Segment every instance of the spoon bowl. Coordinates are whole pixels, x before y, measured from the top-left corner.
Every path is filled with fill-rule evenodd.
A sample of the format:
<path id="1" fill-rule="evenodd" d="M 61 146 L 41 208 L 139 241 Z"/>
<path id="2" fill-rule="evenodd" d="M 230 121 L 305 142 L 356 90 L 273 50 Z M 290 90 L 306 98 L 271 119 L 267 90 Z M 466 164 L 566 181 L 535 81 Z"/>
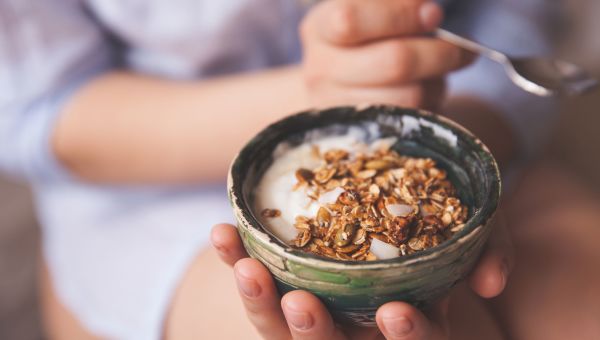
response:
<path id="1" fill-rule="evenodd" d="M 505 66 L 509 75 L 514 82 L 518 82 L 520 87 L 525 88 L 530 92 L 543 96 L 562 95 L 580 95 L 593 89 L 598 85 L 598 81 L 578 66 L 568 62 L 554 59 L 530 57 L 511 59 L 510 67 Z"/>

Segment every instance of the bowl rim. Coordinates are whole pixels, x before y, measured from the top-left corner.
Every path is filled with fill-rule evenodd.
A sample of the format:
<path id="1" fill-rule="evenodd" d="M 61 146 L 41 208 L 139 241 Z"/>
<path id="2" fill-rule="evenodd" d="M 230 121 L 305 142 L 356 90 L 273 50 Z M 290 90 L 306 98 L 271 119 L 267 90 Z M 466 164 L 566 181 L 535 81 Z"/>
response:
<path id="1" fill-rule="evenodd" d="M 366 106 L 337 106 L 320 109 L 310 109 L 287 116 L 270 124 L 259 132 L 240 150 L 231 163 L 228 173 L 227 183 L 229 199 L 234 211 L 238 226 L 246 229 L 262 247 L 267 248 L 280 257 L 302 264 L 326 270 L 351 270 L 380 269 L 394 267 L 404 267 L 419 262 L 431 260 L 447 252 L 451 251 L 482 231 L 484 227 L 490 228 L 490 221 L 494 218 L 501 193 L 501 178 L 497 162 L 485 144 L 470 131 L 455 121 L 427 110 L 401 107 L 389 105 L 370 105 Z M 240 167 L 241 155 L 251 151 L 252 141 L 259 140 L 290 120 L 303 116 L 311 116 L 326 115 L 329 111 L 350 110 L 359 115 L 370 110 L 377 110 L 379 114 L 402 116 L 407 115 L 423 119 L 449 129 L 485 155 L 484 164 L 486 169 L 491 170 L 491 181 L 490 192 L 481 206 L 465 223 L 465 227 L 449 239 L 437 246 L 412 254 L 390 259 L 367 261 L 348 261 L 333 259 L 297 250 L 287 245 L 272 234 L 268 230 L 255 215 L 252 207 L 244 197 L 243 184 L 238 181 L 234 171 Z M 261 226 L 265 231 L 261 230 L 254 225 Z"/>

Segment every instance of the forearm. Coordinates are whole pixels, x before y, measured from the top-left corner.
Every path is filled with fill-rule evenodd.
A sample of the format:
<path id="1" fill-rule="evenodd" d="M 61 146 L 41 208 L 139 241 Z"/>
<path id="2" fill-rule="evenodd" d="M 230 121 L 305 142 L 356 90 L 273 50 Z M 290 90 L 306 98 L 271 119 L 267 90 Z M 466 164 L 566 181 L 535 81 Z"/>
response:
<path id="1" fill-rule="evenodd" d="M 300 72 L 297 66 L 263 72 L 191 82 L 171 81 L 122 72 L 108 74 L 93 81 L 76 93 L 64 108 L 53 135 L 52 145 L 57 158 L 76 176 L 90 181 L 125 183 L 186 183 L 207 180 L 223 179 L 230 161 L 243 144 L 262 127 L 286 114 L 308 107 Z"/>

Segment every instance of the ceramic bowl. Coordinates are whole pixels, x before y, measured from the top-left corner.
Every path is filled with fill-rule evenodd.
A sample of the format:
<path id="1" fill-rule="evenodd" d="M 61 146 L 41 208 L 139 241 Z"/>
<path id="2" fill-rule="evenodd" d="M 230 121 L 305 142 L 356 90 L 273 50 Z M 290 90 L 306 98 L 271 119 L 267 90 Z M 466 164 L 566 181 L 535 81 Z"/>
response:
<path id="1" fill-rule="evenodd" d="M 386 106 L 373 106 L 365 108 L 340 107 L 317 111 L 307 111 L 290 116 L 267 127 L 249 142 L 233 161 L 228 178 L 228 193 L 238 225 L 238 229 L 248 254 L 262 262 L 271 272 L 281 293 L 297 289 L 310 291 L 320 298 L 338 321 L 364 325 L 374 325 L 377 307 L 391 301 L 404 301 L 423 309 L 444 295 L 472 269 L 489 235 L 500 194 L 500 179 L 498 167 L 492 155 L 479 139 L 458 124 L 446 118 L 425 111 Z M 399 258 L 364 262 L 348 262 L 325 258 L 293 249 L 275 237 L 262 225 L 253 209 L 253 190 L 272 161 L 273 150 L 282 143 L 296 145 L 305 142 L 318 130 L 328 135 L 345 133 L 351 127 L 363 128 L 372 138 L 396 136 L 399 140 L 392 147 L 402 154 L 413 156 L 431 157 L 445 170 L 456 187 L 461 200 L 469 206 L 469 217 L 464 228 L 448 240 L 436 247 Z"/>

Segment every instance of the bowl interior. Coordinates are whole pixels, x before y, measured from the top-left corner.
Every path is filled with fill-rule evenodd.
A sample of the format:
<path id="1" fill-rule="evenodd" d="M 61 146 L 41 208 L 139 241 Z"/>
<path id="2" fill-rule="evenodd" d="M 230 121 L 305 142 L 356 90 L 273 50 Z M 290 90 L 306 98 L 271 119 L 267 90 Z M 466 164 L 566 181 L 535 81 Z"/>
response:
<path id="1" fill-rule="evenodd" d="M 340 135 L 348 132 L 349 128 L 362 130 L 367 142 L 378 138 L 397 137 L 397 141 L 392 147 L 401 154 L 419 157 L 429 157 L 435 160 L 441 168 L 446 170 L 450 179 L 454 184 L 462 201 L 469 207 L 469 216 L 464 228 L 448 240 L 436 247 L 394 259 L 371 261 L 367 264 L 400 262 L 427 255 L 442 248 L 454 240 L 469 233 L 478 226 L 486 223 L 496 209 L 500 192 L 500 179 L 496 162 L 485 146 L 469 132 L 450 120 L 424 111 L 385 106 L 373 106 L 361 110 L 351 107 L 345 107 L 299 113 L 272 124 L 260 133 L 244 147 L 232 165 L 231 171 L 230 196 L 251 226 L 268 234 L 271 242 L 275 243 L 291 255 L 313 258 L 329 262 L 337 262 L 353 266 L 363 262 L 350 262 L 326 258 L 303 252 L 290 247 L 275 237 L 268 229 L 263 226 L 253 210 L 253 192 L 263 174 L 272 163 L 274 151 L 283 145 L 295 146 L 322 136 Z"/>

